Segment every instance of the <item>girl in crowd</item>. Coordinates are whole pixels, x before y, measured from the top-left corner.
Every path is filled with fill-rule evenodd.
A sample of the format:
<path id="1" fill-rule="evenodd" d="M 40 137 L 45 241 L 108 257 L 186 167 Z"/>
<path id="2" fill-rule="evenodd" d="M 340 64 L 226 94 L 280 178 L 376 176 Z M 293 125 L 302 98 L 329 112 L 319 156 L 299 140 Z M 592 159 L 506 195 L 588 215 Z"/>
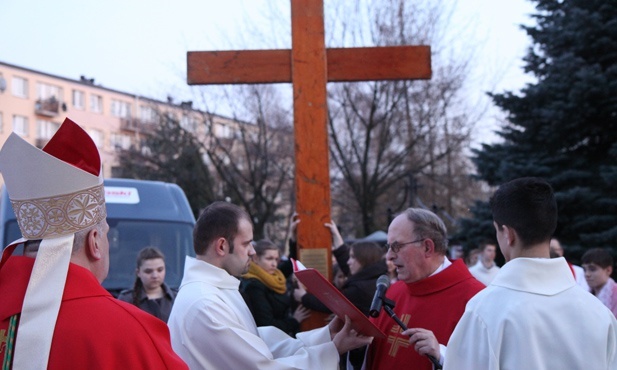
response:
<path id="1" fill-rule="evenodd" d="M 174 301 L 177 293 L 171 289 L 164 283 L 165 275 L 165 266 L 164 255 L 158 248 L 152 247 L 146 247 L 139 251 L 137 258 L 136 278 L 133 289 L 122 291 L 117 298 L 130 303 L 166 322 L 167 322 Z"/>
<path id="2" fill-rule="evenodd" d="M 269 240 L 261 240 L 254 243 L 255 254 L 250 264 L 248 273 L 242 276 L 241 292 L 258 326 L 274 326 L 293 336 L 299 331 L 301 322 L 309 316 L 309 310 L 299 305 L 292 313 L 292 300 L 288 290 L 286 276 L 278 269 L 279 257 L 279 248 Z"/>

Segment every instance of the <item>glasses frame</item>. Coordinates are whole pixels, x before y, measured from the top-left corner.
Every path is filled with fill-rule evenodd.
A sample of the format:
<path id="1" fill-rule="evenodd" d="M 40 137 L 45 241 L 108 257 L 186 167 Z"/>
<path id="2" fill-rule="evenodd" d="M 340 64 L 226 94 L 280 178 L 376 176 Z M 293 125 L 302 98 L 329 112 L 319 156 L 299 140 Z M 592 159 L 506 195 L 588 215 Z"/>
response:
<path id="1" fill-rule="evenodd" d="M 428 238 L 422 238 L 408 242 L 402 243 L 400 243 L 396 241 L 390 244 L 391 243 L 386 243 L 385 245 L 386 251 L 390 250 L 394 253 L 398 253 L 402 247 L 411 244 L 419 242 L 421 242 L 427 239 Z"/>

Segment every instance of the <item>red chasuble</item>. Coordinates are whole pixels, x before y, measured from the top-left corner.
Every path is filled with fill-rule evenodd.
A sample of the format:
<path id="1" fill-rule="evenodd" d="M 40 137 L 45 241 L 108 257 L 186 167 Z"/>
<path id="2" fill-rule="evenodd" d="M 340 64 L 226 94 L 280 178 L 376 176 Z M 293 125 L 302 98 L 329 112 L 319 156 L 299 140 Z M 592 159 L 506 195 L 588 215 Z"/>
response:
<path id="1" fill-rule="evenodd" d="M 422 328 L 432 330 L 440 344 L 446 345 L 457 323 L 464 312 L 466 304 L 476 293 L 483 289 L 484 285 L 474 278 L 469 272 L 465 264 L 460 259 L 455 261 L 448 267 L 439 273 L 417 282 L 407 284 L 401 281 L 395 283 L 388 290 L 386 296 L 395 302 L 394 312 L 408 328 Z M 432 364 L 427 357 L 419 355 L 409 343 L 409 337 L 401 334 L 401 327 L 383 310 L 379 317 L 371 320 L 385 333 L 386 339 L 375 339 L 370 346 L 367 361 L 367 369 L 385 369 L 432 370 Z"/>
<path id="2" fill-rule="evenodd" d="M 48 369 L 187 369 L 187 365 L 172 351 L 168 329 L 164 322 L 130 304 L 117 300 L 104 289 L 90 271 L 71 263 L 69 267 L 66 284 L 51 346 Z M 9 258 L 0 270 L 0 295 L 2 303 L 0 307 L 0 360 L 4 358 L 10 317 L 21 311 L 24 295 L 35 259 L 26 257 L 14 256 Z"/>

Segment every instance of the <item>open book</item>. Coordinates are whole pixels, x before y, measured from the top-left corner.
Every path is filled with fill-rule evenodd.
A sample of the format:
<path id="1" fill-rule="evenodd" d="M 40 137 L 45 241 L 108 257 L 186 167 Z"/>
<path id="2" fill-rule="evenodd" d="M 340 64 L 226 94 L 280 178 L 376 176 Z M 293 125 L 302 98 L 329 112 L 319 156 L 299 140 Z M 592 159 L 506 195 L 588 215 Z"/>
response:
<path id="1" fill-rule="evenodd" d="M 298 280 L 305 286 L 308 291 L 315 296 L 329 309 L 340 318 L 344 320 L 347 315 L 352 323 L 352 328 L 363 335 L 370 336 L 377 338 L 384 338 L 385 336 L 381 330 L 376 326 L 356 307 L 335 287 L 318 271 L 312 268 L 307 268 L 299 261 L 292 259 L 294 273 Z"/>

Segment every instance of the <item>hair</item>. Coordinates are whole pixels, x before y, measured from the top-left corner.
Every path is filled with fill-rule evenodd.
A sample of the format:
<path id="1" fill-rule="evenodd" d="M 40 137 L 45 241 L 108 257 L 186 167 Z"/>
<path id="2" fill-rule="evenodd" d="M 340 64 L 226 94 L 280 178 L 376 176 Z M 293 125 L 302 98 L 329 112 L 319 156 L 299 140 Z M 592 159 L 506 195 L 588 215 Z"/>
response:
<path id="1" fill-rule="evenodd" d="M 425 209 L 415 208 L 408 208 L 404 213 L 409 221 L 411 221 L 414 225 L 414 233 L 420 238 L 431 239 L 435 246 L 435 252 L 445 255 L 447 252 L 448 241 L 447 236 L 447 230 L 445 225 L 441 219 L 434 213 Z"/>
<path id="2" fill-rule="evenodd" d="M 154 247 L 145 247 L 138 252 L 136 262 L 136 266 L 138 270 L 146 260 L 155 259 L 159 258 L 165 260 L 164 254 L 158 248 Z M 132 302 L 135 306 L 139 306 L 139 293 L 143 288 L 143 284 L 140 278 L 137 275 L 136 277 L 133 289 Z"/>
<path id="3" fill-rule="evenodd" d="M 593 248 L 584 253 L 581 260 L 583 264 L 589 264 L 593 263 L 603 268 L 612 267 L 614 262 L 613 258 L 611 254 L 607 249 L 599 248 Z"/>
<path id="4" fill-rule="evenodd" d="M 360 264 L 363 268 L 370 265 L 375 263 L 381 261 L 384 254 L 384 249 L 378 244 L 374 242 L 360 241 L 361 242 L 356 242 L 351 245 L 351 251 L 353 251 L 354 257 Z"/>
<path id="5" fill-rule="evenodd" d="M 193 233 L 193 242 L 196 255 L 204 255 L 211 243 L 222 237 L 226 239 L 230 246 L 230 253 L 233 253 L 234 246 L 233 241 L 238 233 L 240 220 L 244 219 L 251 223 L 249 215 L 241 208 L 233 204 L 221 201 L 218 201 L 211 204 L 204 209 L 197 220 Z"/>
<path id="6" fill-rule="evenodd" d="M 494 221 L 500 229 L 505 225 L 515 230 L 521 241 L 523 247 L 545 242 L 550 240 L 557 226 L 557 205 L 553 190 L 549 183 L 539 178 L 528 177 L 516 179 L 501 185 L 491 198 L 490 203 Z"/>
<path id="7" fill-rule="evenodd" d="M 484 241 L 482 242 L 481 242 L 478 249 L 482 252 L 486 249 L 486 247 L 490 245 L 491 246 L 496 246 L 494 242 L 490 241 Z"/>
<path id="8" fill-rule="evenodd" d="M 101 234 L 103 229 L 103 225 L 106 221 L 105 217 L 98 222 L 94 225 L 88 228 L 78 231 L 74 235 L 72 253 L 74 253 L 81 249 L 84 246 L 89 233 L 95 229 Z"/>
<path id="9" fill-rule="evenodd" d="M 254 243 L 254 247 L 256 254 L 257 257 L 261 257 L 267 250 L 275 250 L 280 252 L 280 249 L 271 241 L 267 239 L 263 239 Z"/>

